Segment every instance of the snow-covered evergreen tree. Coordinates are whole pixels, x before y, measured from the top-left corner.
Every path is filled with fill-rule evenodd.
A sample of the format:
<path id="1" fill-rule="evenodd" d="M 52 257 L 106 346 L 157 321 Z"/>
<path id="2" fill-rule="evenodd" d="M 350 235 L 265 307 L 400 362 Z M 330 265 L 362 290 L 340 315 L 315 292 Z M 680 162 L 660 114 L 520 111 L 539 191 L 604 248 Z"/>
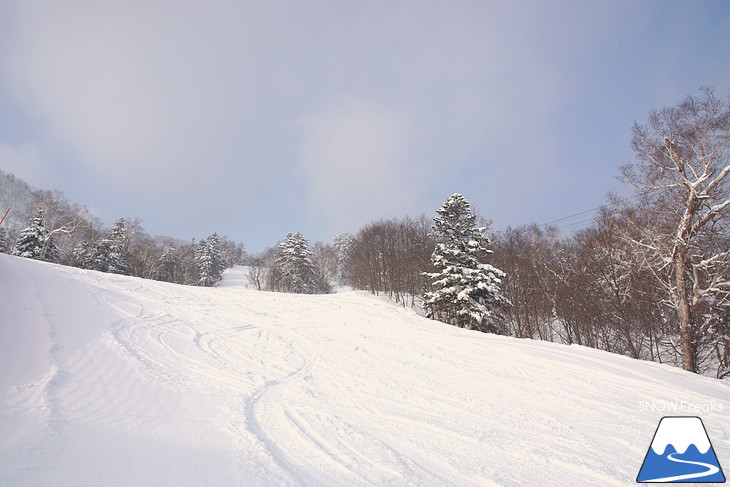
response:
<path id="1" fill-rule="evenodd" d="M 347 273 L 346 269 L 349 253 L 354 241 L 353 235 L 348 233 L 341 233 L 336 236 L 334 240 L 334 247 L 337 253 L 337 280 L 339 284 L 345 284 L 347 279 Z"/>
<path id="2" fill-rule="evenodd" d="M 199 243 L 195 251 L 195 258 L 199 272 L 199 276 L 198 285 L 205 286 L 212 286 L 220 280 L 225 267 L 220 237 L 215 233 L 210 236 Z"/>
<path id="3" fill-rule="evenodd" d="M 43 260 L 51 262 L 55 261 L 57 257 L 57 249 L 50 236 L 48 231 L 45 227 L 45 216 L 42 209 L 38 207 L 36 215 L 30 222 L 30 225 L 21 231 L 14 244 L 12 251 L 13 255 L 39 260 Z"/>
<path id="4" fill-rule="evenodd" d="M 312 253 L 309 247 L 309 242 L 299 233 L 294 234 L 288 233 L 283 241 L 279 244 L 274 262 L 275 273 L 277 277 L 277 287 L 279 291 L 297 293 L 313 293 L 317 292 L 315 268 L 312 259 Z"/>
<path id="5" fill-rule="evenodd" d="M 154 279 L 167 282 L 177 282 L 177 273 L 176 271 L 179 257 L 175 245 L 171 240 L 165 244 L 162 254 L 156 263 L 154 271 Z"/>
<path id="6" fill-rule="evenodd" d="M 73 266 L 84 269 L 92 269 L 94 264 L 94 248 L 88 241 L 84 240 L 75 246 L 72 252 L 71 263 Z"/>
<path id="7" fill-rule="evenodd" d="M 438 216 L 434 219 L 433 234 L 439 241 L 431 257 L 432 264 L 436 271 L 424 274 L 431 280 L 431 290 L 424 294 L 424 308 L 430 317 L 461 327 L 491 332 L 499 331 L 495 318 L 501 308 L 510 305 L 508 299 L 501 294 L 500 284 L 505 275 L 502 271 L 488 264 L 480 262 L 480 258 L 490 253 L 486 248 L 488 241 L 483 234 L 485 228 L 475 226 L 476 216 L 471 211 L 470 205 L 461 194 L 453 194 L 437 212 Z"/>
<path id="8" fill-rule="evenodd" d="M 129 239 L 124 218 L 120 218 L 115 224 L 111 231 L 98 241 L 93 252 L 93 269 L 99 271 L 125 275 L 129 273 L 128 252 Z"/>
<path id="9" fill-rule="evenodd" d="M 39 215 L 33 218 L 29 226 L 23 229 L 18 236 L 15 242 L 11 254 L 17 256 L 34 259 L 39 259 L 42 252 L 44 233 L 44 229 L 42 225 L 42 216 L 39 211 Z"/>

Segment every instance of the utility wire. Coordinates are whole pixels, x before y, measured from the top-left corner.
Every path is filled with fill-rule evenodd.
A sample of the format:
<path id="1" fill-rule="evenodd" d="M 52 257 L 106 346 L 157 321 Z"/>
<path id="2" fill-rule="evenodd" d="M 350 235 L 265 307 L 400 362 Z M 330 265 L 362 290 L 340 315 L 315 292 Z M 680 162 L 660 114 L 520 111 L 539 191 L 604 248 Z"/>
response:
<path id="1" fill-rule="evenodd" d="M 589 224 L 595 221 L 595 218 L 590 218 L 570 223 L 568 223 L 564 225 L 557 227 L 556 228 L 560 230 L 567 229 L 574 227 L 580 227 L 584 225 Z"/>
<path id="2" fill-rule="evenodd" d="M 539 225 L 542 227 L 555 226 L 556 229 L 560 230 L 587 224 L 593 222 L 595 218 L 601 210 L 607 208 L 607 205 L 602 205 L 597 207 L 556 219 Z M 635 195 L 624 198 L 627 200 L 633 200 L 639 197 L 639 195 Z"/>
<path id="3" fill-rule="evenodd" d="M 604 207 L 600 206 L 595 208 L 564 217 L 542 224 L 541 226 L 547 226 L 562 222 L 593 213 Z"/>

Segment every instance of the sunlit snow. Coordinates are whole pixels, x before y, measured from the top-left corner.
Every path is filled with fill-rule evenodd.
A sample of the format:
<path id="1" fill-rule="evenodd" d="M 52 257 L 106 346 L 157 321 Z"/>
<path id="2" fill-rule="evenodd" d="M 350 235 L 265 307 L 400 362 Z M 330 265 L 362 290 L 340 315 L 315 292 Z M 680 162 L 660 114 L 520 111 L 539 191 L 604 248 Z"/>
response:
<path id="1" fill-rule="evenodd" d="M 676 401 L 725 407 L 701 415 L 721 463 L 730 464 L 730 384 L 655 363 L 642 362 L 592 349 L 489 335 L 434 322 L 362 292 L 320 296 L 267 293 L 246 289 L 242 267 L 227 271 L 219 288 L 197 288 L 80 270 L 0 254 L 0 485 L 5 486 L 405 486 L 633 486 L 659 419 L 667 412 L 647 409 L 646 405 Z"/>

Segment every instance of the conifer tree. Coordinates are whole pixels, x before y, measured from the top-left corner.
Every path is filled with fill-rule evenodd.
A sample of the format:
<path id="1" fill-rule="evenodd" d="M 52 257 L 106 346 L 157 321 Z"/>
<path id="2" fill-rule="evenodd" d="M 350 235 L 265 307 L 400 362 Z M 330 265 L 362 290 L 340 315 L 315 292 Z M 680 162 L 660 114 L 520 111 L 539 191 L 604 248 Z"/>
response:
<path id="1" fill-rule="evenodd" d="M 424 306 L 429 317 L 443 321 L 460 327 L 488 332 L 500 332 L 495 319 L 501 308 L 510 305 L 508 299 L 501 294 L 500 284 L 505 275 L 502 271 L 479 260 L 492 252 L 486 249 L 489 240 L 483 235 L 485 228 L 475 226 L 476 216 L 471 211 L 470 205 L 461 194 L 453 194 L 437 212 L 438 216 L 434 219 L 433 234 L 439 241 L 431 257 L 431 262 L 436 271 L 424 274 L 431 280 L 431 290 L 424 293 Z"/>
<path id="2" fill-rule="evenodd" d="M 198 285 L 200 276 L 199 267 L 196 258 L 196 251 L 198 248 L 194 238 L 190 244 L 180 247 L 177 251 L 178 259 L 180 270 L 178 278 L 178 282 L 188 285 Z"/>
<path id="3" fill-rule="evenodd" d="M 278 290 L 285 292 L 314 294 L 317 289 L 315 278 L 316 274 L 312 259 L 312 253 L 309 247 L 309 242 L 299 233 L 294 234 L 288 233 L 283 241 L 279 244 L 274 262 Z"/>
<path id="4" fill-rule="evenodd" d="M 36 215 L 30 222 L 30 225 L 21 232 L 16 240 L 12 250 L 13 255 L 39 260 L 43 260 L 51 262 L 55 261 L 57 257 L 57 249 L 50 236 L 48 231 L 45 227 L 45 216 L 42 209 L 38 207 Z"/>
<path id="5" fill-rule="evenodd" d="M 205 286 L 212 286 L 220 280 L 225 267 L 220 238 L 216 232 L 199 243 L 195 252 L 195 258 L 199 272 L 199 276 L 198 285 Z"/>
<path id="6" fill-rule="evenodd" d="M 115 224 L 111 231 L 98 241 L 93 253 L 93 269 L 99 271 L 125 275 L 129 273 L 128 254 L 128 247 L 129 241 L 124 218 L 120 218 Z"/>
<path id="7" fill-rule="evenodd" d="M 84 240 L 74 247 L 72 253 L 71 264 L 76 267 L 84 269 L 92 269 L 94 264 L 94 248 L 88 241 Z"/>
<path id="8" fill-rule="evenodd" d="M 345 284 L 346 280 L 346 268 L 349 255 L 351 249 L 354 241 L 353 235 L 348 233 L 341 233 L 336 236 L 334 240 L 334 247 L 337 253 L 337 273 L 336 277 L 339 284 Z"/>
<path id="9" fill-rule="evenodd" d="M 179 258 L 177 250 L 173 242 L 171 241 L 166 243 L 162 254 L 156 264 L 154 274 L 156 280 L 168 282 L 177 282 L 176 278 L 177 274 L 176 270 L 178 266 L 178 262 Z"/>

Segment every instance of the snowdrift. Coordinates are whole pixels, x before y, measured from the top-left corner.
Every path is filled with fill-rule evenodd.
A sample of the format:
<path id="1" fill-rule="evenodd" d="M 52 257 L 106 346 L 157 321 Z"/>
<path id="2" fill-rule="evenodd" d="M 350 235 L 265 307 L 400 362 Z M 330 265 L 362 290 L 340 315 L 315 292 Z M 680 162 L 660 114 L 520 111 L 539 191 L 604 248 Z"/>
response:
<path id="1" fill-rule="evenodd" d="M 591 349 L 487 335 L 436 323 L 362 293 L 310 296 L 258 292 L 243 288 L 240 269 L 229 270 L 220 288 L 195 288 L 75 269 L 0 255 L 0 485 L 6 486 L 386 486 L 632 486 L 661 416 L 693 415 L 702 418 L 721 465 L 730 468 L 730 384 L 661 365 L 638 361 Z"/>

